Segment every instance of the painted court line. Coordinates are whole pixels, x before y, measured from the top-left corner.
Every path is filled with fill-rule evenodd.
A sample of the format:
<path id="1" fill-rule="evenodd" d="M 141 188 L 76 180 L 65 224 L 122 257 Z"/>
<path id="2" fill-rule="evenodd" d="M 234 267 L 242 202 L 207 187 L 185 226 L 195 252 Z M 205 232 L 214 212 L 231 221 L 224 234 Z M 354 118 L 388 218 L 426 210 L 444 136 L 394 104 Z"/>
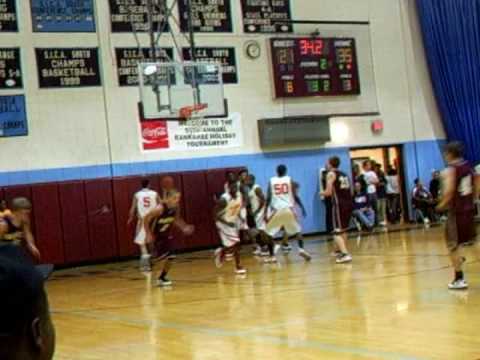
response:
<path id="1" fill-rule="evenodd" d="M 157 330 L 175 330 L 217 337 L 234 338 L 239 338 L 248 340 L 252 342 L 262 342 L 274 345 L 308 349 L 326 351 L 337 353 L 362 356 L 368 359 L 375 358 L 387 360 L 422 360 L 421 358 L 392 352 L 379 351 L 347 346 L 328 344 L 313 340 L 294 339 L 278 336 L 253 335 L 240 331 L 234 331 L 215 328 L 209 328 L 173 323 L 167 323 L 148 320 L 140 320 L 117 316 L 110 316 L 83 312 L 69 315 L 84 317 L 99 320 L 117 322 L 132 326 L 146 327 Z"/>

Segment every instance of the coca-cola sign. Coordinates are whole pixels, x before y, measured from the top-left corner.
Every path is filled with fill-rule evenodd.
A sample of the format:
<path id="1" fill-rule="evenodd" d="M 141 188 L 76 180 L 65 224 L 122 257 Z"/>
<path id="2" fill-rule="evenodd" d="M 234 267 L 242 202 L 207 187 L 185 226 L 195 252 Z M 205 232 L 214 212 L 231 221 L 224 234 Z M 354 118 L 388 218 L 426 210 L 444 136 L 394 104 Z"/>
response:
<path id="1" fill-rule="evenodd" d="M 142 144 L 144 150 L 167 149 L 169 148 L 169 142 L 167 122 L 159 120 L 155 121 L 141 122 Z"/>

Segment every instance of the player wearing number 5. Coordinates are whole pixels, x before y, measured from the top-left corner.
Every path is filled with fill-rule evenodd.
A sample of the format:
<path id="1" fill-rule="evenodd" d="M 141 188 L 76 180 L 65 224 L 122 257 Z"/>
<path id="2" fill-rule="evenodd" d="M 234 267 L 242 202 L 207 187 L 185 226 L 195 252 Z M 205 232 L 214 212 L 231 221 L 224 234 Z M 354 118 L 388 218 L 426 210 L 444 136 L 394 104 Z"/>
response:
<path id="1" fill-rule="evenodd" d="M 149 189 L 149 180 L 146 179 L 142 181 L 142 189 L 136 193 L 133 198 L 129 214 L 129 218 L 127 222 L 129 224 L 133 222 L 135 217 L 137 218 L 137 223 L 134 242 L 139 246 L 141 251 L 140 266 L 140 271 L 151 271 L 151 257 L 146 244 L 146 235 L 144 227 L 144 218 L 148 212 L 157 207 L 161 201 L 159 195 L 156 191 Z"/>
<path id="2" fill-rule="evenodd" d="M 299 255 L 303 257 L 307 261 L 311 260 L 311 255 L 304 250 L 302 230 L 294 209 L 297 203 L 301 208 L 305 217 L 306 213 L 302 203 L 296 192 L 296 187 L 293 186 L 293 181 L 287 174 L 287 168 L 284 164 L 277 167 L 277 176 L 270 179 L 267 195 L 267 208 L 269 208 L 270 217 L 267 216 L 266 234 L 274 238 L 283 228 L 288 237 L 297 237 L 299 248 Z"/>
<path id="3" fill-rule="evenodd" d="M 337 156 L 329 158 L 328 165 L 327 183 L 326 188 L 321 195 L 327 198 L 331 198 L 332 204 L 332 224 L 333 222 L 335 244 L 337 248 L 336 255 L 337 259 L 336 260 L 337 263 L 347 263 L 352 261 L 352 257 L 348 252 L 346 245 L 347 238 L 346 233 L 348 229 L 352 213 L 353 206 L 352 191 L 348 176 L 339 170 L 340 160 Z"/>

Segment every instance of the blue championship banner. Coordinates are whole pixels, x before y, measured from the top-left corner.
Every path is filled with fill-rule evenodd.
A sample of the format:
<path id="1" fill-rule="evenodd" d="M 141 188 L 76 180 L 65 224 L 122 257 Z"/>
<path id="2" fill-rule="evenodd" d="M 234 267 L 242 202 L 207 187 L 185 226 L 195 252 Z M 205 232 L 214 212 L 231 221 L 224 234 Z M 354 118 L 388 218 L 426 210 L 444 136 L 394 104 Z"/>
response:
<path id="1" fill-rule="evenodd" d="M 28 134 L 28 127 L 26 110 L 25 99 L 24 95 L 14 95 L 12 96 L 0 96 L 0 137 L 24 136 Z"/>
<path id="2" fill-rule="evenodd" d="M 31 0 L 32 23 L 34 32 L 95 32 L 94 5 L 92 0 Z"/>

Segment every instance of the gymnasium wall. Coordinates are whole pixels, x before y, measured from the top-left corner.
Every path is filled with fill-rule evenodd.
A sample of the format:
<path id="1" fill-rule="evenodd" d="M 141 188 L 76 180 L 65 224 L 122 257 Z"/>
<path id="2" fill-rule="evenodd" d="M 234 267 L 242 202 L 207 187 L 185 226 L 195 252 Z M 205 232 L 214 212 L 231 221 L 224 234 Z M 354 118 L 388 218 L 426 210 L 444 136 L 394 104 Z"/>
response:
<path id="1" fill-rule="evenodd" d="M 416 17 L 413 0 L 291 0 L 292 18 L 297 19 L 336 21 L 368 21 L 370 25 L 321 25 L 320 30 L 326 35 L 335 33 L 356 34 L 362 46 L 360 50 L 362 93 L 360 97 L 330 98 L 288 103 L 273 100 L 270 68 L 267 47 L 269 35 L 247 35 L 242 32 L 239 1 L 232 1 L 234 34 L 197 34 L 198 46 L 235 46 L 240 83 L 224 87 L 232 112 L 241 114 L 245 146 L 223 150 L 174 151 L 145 153 L 140 151 L 137 107 L 138 92 L 136 88 L 119 87 L 116 72 L 115 47 L 137 46 L 131 33 L 111 34 L 108 1 L 96 0 L 97 33 L 32 33 L 29 1 L 17 1 L 20 32 L 0 36 L 0 46 L 19 46 L 22 50 L 22 63 L 25 84 L 23 91 L 9 91 L 8 94 L 25 93 L 27 101 L 29 136 L 0 139 L 0 185 L 46 182 L 208 169 L 235 166 L 248 166 L 257 176 L 260 183 L 264 186 L 279 162 L 288 164 L 292 174 L 302 185 L 301 194 L 310 213 L 305 222 L 307 232 L 324 230 L 322 207 L 317 195 L 318 170 L 332 154 L 340 154 L 348 171 L 348 148 L 384 144 L 405 144 L 405 158 L 409 183 L 420 174 L 428 180 L 430 168 L 442 167 L 438 143 L 444 134 L 433 97 Z M 259 144 L 256 122 L 259 118 L 306 113 L 325 113 L 380 112 L 379 116 L 339 117 L 331 119 L 333 141 L 317 149 L 309 148 L 270 153 L 262 152 Z M 37 70 L 33 48 L 50 46 L 67 47 L 100 47 L 103 87 L 42 90 L 38 88 Z M 257 60 L 248 60 L 244 53 L 244 43 L 253 38 L 262 44 L 262 57 Z M 383 119 L 385 130 L 379 135 L 372 135 L 370 124 L 373 119 Z M 145 34 L 138 34 L 142 43 L 146 47 L 149 41 Z M 167 40 L 162 46 L 172 46 Z M 424 163 L 428 170 L 421 167 Z"/>

